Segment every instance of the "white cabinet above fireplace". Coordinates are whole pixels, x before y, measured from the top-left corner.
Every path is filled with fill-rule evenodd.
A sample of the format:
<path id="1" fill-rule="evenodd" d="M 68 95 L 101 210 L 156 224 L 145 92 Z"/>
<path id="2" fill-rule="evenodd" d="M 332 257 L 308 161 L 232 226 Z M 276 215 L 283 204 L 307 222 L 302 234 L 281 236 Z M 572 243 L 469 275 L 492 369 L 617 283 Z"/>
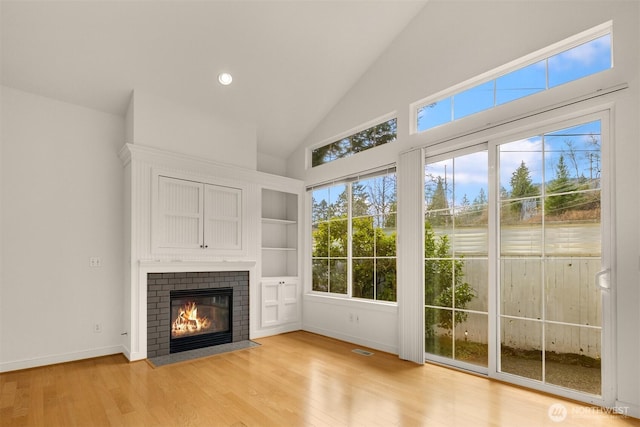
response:
<path id="1" fill-rule="evenodd" d="M 177 251 L 201 252 L 212 255 L 237 255 L 243 253 L 243 192 L 241 188 L 213 184 L 166 176 L 157 175 L 157 197 L 154 209 L 153 236 L 153 252 Z"/>

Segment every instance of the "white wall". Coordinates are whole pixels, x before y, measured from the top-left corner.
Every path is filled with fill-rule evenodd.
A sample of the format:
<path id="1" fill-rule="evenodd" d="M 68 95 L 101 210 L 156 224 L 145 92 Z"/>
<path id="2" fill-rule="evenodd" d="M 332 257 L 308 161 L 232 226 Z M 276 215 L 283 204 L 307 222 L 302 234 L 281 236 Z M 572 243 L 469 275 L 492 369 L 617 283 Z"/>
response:
<path id="1" fill-rule="evenodd" d="M 208 114 L 204 112 L 140 90 L 135 90 L 132 95 L 126 118 L 126 142 L 148 146 L 254 170 L 257 168 L 257 139 L 255 127 Z"/>
<path id="2" fill-rule="evenodd" d="M 257 157 L 257 169 L 258 171 L 281 176 L 286 176 L 286 159 L 279 158 L 274 156 L 263 153 L 258 152 Z"/>
<path id="3" fill-rule="evenodd" d="M 2 112 L 1 215 L 2 270 L 0 280 L 0 371 L 5 371 L 121 352 L 123 276 L 122 254 L 123 242 L 123 172 L 118 153 L 124 138 L 124 122 L 122 118 L 8 88 L 2 87 Z M 101 257 L 102 268 L 89 268 L 89 257 Z M 102 333 L 93 333 L 94 323 L 101 323 Z"/>
<path id="4" fill-rule="evenodd" d="M 332 298 L 323 296 L 305 295 L 303 308 L 304 330 L 387 352 L 397 353 L 397 306 L 390 304 L 373 304 L 363 301 L 351 301 L 341 298 Z"/>
<path id="5" fill-rule="evenodd" d="M 640 290 L 638 237 L 640 232 L 636 219 L 640 216 L 640 177 L 638 170 L 640 131 L 638 125 L 640 92 L 638 88 L 640 72 L 638 47 L 640 20 L 639 3 L 623 1 L 546 2 L 532 1 L 504 2 L 453 2 L 431 1 L 309 136 L 288 160 L 288 174 L 310 185 L 393 162 L 400 153 L 414 147 L 428 147 L 435 143 L 523 113 L 550 106 L 567 99 L 621 83 L 628 83 L 629 89 L 600 101 L 614 104 L 613 130 L 615 139 L 615 210 L 616 241 L 614 267 L 617 289 L 614 312 L 617 323 L 617 397 L 619 405 L 630 406 L 634 416 L 640 417 L 640 369 L 637 363 L 640 358 L 639 314 Z M 418 135 L 409 134 L 409 104 L 609 20 L 614 21 L 614 69 L 459 121 Z M 398 118 L 398 138 L 397 142 L 310 170 L 305 169 L 307 147 L 332 142 L 336 136 L 373 119 L 395 111 Z M 318 297 L 305 296 L 303 327 L 341 338 L 345 327 L 333 317 L 342 318 L 361 303 L 357 302 L 334 304 L 317 301 Z M 389 318 L 381 308 L 379 316 L 393 323 L 384 335 L 378 335 L 379 349 L 397 345 L 398 318 Z M 362 326 L 351 334 L 350 341 L 368 341 L 378 326 L 374 321 L 369 329 Z M 311 289 L 307 270 L 306 289 Z M 400 282 L 399 287 L 416 285 Z"/>

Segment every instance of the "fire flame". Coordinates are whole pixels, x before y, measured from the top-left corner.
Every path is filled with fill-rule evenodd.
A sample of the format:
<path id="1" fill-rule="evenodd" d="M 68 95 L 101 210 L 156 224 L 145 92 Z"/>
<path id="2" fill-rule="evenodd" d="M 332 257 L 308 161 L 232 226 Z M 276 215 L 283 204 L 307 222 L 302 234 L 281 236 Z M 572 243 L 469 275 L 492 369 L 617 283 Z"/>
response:
<path id="1" fill-rule="evenodd" d="M 177 318 L 174 321 L 172 325 L 172 335 L 177 336 L 199 332 L 210 327 L 211 321 L 205 316 L 198 318 L 196 302 L 189 302 L 180 308 Z"/>

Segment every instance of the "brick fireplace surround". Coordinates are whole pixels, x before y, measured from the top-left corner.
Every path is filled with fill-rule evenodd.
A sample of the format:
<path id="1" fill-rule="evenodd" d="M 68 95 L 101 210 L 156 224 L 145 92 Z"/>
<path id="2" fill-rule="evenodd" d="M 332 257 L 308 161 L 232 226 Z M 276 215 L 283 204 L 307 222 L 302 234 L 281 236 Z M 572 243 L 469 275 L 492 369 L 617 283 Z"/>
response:
<path id="1" fill-rule="evenodd" d="M 233 288 L 233 342 L 249 340 L 249 271 L 216 271 L 214 272 L 190 272 L 148 273 L 147 278 L 147 358 L 169 355 L 170 326 L 170 290 Z"/>

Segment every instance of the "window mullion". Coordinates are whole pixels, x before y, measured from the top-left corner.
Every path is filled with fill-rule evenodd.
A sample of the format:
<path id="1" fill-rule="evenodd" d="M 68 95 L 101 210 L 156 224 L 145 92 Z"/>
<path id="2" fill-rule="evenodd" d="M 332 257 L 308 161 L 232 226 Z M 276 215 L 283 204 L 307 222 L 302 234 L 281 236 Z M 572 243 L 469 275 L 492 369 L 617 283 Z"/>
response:
<path id="1" fill-rule="evenodd" d="M 352 270 L 353 272 L 352 263 L 352 236 L 353 238 L 352 229 L 352 219 L 353 215 L 352 211 L 353 203 L 353 194 L 352 187 L 353 183 L 351 181 L 347 186 L 347 231 L 347 297 L 351 298 L 353 294 L 352 287 Z"/>

